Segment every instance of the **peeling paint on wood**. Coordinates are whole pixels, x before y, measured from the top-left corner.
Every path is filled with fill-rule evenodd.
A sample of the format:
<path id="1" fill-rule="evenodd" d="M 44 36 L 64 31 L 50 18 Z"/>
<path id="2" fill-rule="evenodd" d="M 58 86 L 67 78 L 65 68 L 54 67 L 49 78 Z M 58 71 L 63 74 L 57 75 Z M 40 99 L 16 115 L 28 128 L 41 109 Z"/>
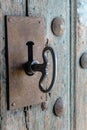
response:
<path id="1" fill-rule="evenodd" d="M 87 95 L 87 69 L 83 69 L 80 65 L 79 62 L 81 55 L 85 52 L 87 52 L 87 1 L 85 0 L 77 0 L 78 9 L 77 10 L 77 17 L 78 15 L 77 24 L 77 35 L 76 39 L 77 37 L 76 48 L 76 73 L 75 71 L 76 77 L 76 93 L 75 91 L 76 95 L 76 105 L 75 103 L 76 107 L 75 105 L 76 111 L 76 130 L 86 130 L 87 128 L 87 100 L 86 102 L 87 98 L 86 99 Z"/>
<path id="2" fill-rule="evenodd" d="M 81 0 L 83 1 L 79 1 L 77 5 L 77 9 L 79 20 L 79 22 L 83 25 L 87 26 L 87 1 L 85 0 Z"/>

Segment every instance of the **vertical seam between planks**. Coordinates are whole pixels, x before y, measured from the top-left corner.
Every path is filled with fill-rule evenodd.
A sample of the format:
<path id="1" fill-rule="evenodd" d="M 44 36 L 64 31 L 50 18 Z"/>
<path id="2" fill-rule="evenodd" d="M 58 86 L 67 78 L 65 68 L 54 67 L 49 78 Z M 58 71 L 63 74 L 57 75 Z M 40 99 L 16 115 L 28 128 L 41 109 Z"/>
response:
<path id="1" fill-rule="evenodd" d="M 76 77 L 77 79 L 77 68 L 76 63 L 77 57 L 76 53 L 77 54 L 76 50 L 78 49 L 76 49 L 77 43 L 76 45 L 77 41 L 77 0 L 75 0 L 74 5 L 75 8 L 74 13 L 74 35 L 75 33 L 74 38 L 75 42 L 74 43 L 74 52 L 75 56 L 74 63 L 74 84 L 75 82 L 74 87 L 74 91 L 73 95 L 74 99 L 74 118 L 75 116 L 74 122 L 74 126 L 75 130 L 76 130 L 76 90 L 77 84 L 76 86 L 77 82 L 75 81 L 77 81 Z M 74 95 L 75 93 L 75 97 Z"/>
<path id="2" fill-rule="evenodd" d="M 70 125 L 71 123 L 71 75 L 72 77 L 71 72 L 71 57 L 70 60 Z M 71 56 L 71 0 L 69 0 L 70 8 L 70 58 Z M 71 124 L 70 126 L 70 130 L 71 130 Z"/>
<path id="3" fill-rule="evenodd" d="M 23 109 L 25 120 L 26 130 L 29 130 L 29 126 L 28 123 L 29 123 L 28 110 L 29 110 L 28 107 L 24 107 L 24 111 Z M 28 16 L 28 0 L 25 0 L 25 16 Z"/>
<path id="4" fill-rule="evenodd" d="M 28 16 L 28 0 L 24 1 L 27 3 L 25 3 L 26 9 L 25 7 L 26 11 L 26 16 Z"/>
<path id="5" fill-rule="evenodd" d="M 75 130 L 76 130 L 76 77 L 77 73 L 76 58 L 77 60 L 76 56 L 77 58 L 76 53 L 77 55 L 76 51 L 77 35 L 77 30 L 76 32 L 77 28 L 77 0 L 71 1 L 73 0 L 70 0 L 70 17 L 71 15 L 70 20 L 70 44 L 71 42 L 70 49 L 70 58 L 71 56 L 70 63 L 70 89 L 71 87 L 70 92 L 70 96 L 71 94 L 70 98 L 70 102 L 73 102 L 73 104 L 74 105 L 70 105 L 70 109 L 71 113 L 70 120 L 71 124 L 72 124 L 70 129 Z M 73 93 L 72 95 L 72 91 L 73 89 Z M 73 73 L 72 71 L 73 68 Z M 73 106 L 73 109 L 72 107 Z M 72 114 L 74 115 L 71 115 Z M 71 119 L 72 118 L 74 119 Z"/>
<path id="6" fill-rule="evenodd" d="M 75 126 L 75 130 L 77 129 L 76 126 L 76 114 L 77 116 L 76 109 L 76 94 L 77 80 L 77 64 L 76 66 L 77 58 L 77 0 L 75 0 L 74 7 L 75 5 L 75 12 L 74 10 L 75 17 L 74 21 L 75 19 L 74 23 L 75 22 L 74 26 L 75 30 L 75 43 L 73 44 L 75 44 L 74 48 L 75 52 L 74 55 L 75 53 L 75 60 L 74 58 L 75 66 L 74 64 L 75 68 L 74 66 L 74 72 L 75 84 L 74 89 L 75 97 L 74 110 L 75 121 L 74 126 Z M 74 95 L 73 94 L 73 96 L 74 96 Z"/>
<path id="7" fill-rule="evenodd" d="M 29 123 L 28 111 L 29 110 L 28 107 L 24 107 L 24 114 L 25 120 L 26 130 L 29 130 L 29 128 L 28 121 Z"/>
<path id="8" fill-rule="evenodd" d="M 71 19 L 72 13 L 72 2 L 71 1 L 73 0 L 69 0 L 70 4 L 70 58 L 71 56 L 70 61 L 70 122 L 71 126 L 70 124 L 70 130 L 72 129 L 72 122 L 73 124 L 71 117 L 72 119 L 72 107 L 71 109 L 72 103 L 71 105 L 72 100 L 71 96 L 72 96 L 71 90 L 72 84 L 72 59 L 71 61 L 72 57 L 72 17 Z"/>

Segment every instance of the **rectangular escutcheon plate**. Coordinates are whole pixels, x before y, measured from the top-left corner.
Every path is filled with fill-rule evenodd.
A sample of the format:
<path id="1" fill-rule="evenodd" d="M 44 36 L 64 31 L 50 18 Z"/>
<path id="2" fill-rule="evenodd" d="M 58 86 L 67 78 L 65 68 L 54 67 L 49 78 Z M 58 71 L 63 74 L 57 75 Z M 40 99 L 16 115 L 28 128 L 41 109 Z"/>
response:
<path id="1" fill-rule="evenodd" d="M 42 57 L 42 53 L 44 46 L 45 39 L 44 32 L 45 27 L 44 26 L 44 18 L 34 17 L 22 17 L 20 16 L 16 17 L 11 16 L 7 16 L 7 34 L 8 52 L 8 62 L 9 68 L 8 66 L 9 80 L 9 109 L 14 109 L 23 107 L 35 104 L 38 104 L 45 101 L 46 99 L 46 94 L 40 91 L 39 86 L 39 82 L 41 75 L 41 73 L 37 72 L 32 76 L 28 76 L 25 72 L 22 66 L 24 63 L 28 61 L 28 48 L 26 44 L 29 41 L 33 41 L 34 45 L 33 46 L 33 58 L 34 60 L 38 60 L 41 64 L 43 61 Z"/>

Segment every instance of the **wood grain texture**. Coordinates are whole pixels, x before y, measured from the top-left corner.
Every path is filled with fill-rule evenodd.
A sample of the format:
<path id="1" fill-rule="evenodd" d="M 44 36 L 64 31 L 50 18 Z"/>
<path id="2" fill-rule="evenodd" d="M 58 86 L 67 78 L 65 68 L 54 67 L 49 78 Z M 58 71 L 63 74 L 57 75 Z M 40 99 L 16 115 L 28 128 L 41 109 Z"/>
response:
<path id="1" fill-rule="evenodd" d="M 45 39 L 49 38 L 49 43 L 55 50 L 55 51 L 57 58 L 57 76 L 56 83 L 53 89 L 50 94 L 51 95 L 50 97 L 48 93 L 47 96 L 47 102 L 48 109 L 44 111 L 42 111 L 40 105 L 32 106 L 33 107 L 29 110 L 28 111 L 29 121 L 30 129 L 39 130 L 70 130 L 70 105 L 69 107 L 70 101 L 70 78 L 69 80 L 70 74 L 70 45 L 69 38 L 70 34 L 69 30 L 70 26 L 69 15 L 69 1 L 67 0 L 68 1 L 62 0 L 64 1 L 55 0 L 57 1 L 49 0 L 29 0 L 29 4 L 28 2 L 29 7 L 28 8 L 29 16 L 43 16 L 45 17 L 46 25 L 46 35 Z M 54 36 L 51 30 L 51 24 L 52 20 L 57 16 L 64 18 L 65 22 L 65 32 L 63 36 L 59 37 Z M 53 110 L 53 106 L 57 98 L 58 98 L 61 97 L 63 98 L 64 106 L 64 113 L 62 117 L 60 118 L 55 116 L 52 111 Z"/>
<path id="2" fill-rule="evenodd" d="M 83 53 L 86 52 L 87 52 L 87 1 L 85 0 L 77 0 L 77 13 L 78 17 L 77 24 L 77 35 L 76 50 L 76 105 L 75 103 L 76 107 L 76 130 L 86 130 L 87 128 L 87 69 L 82 69 L 79 63 L 80 58 Z"/>
<path id="3" fill-rule="evenodd" d="M 0 42 L 1 40 L 0 47 L 0 54 L 2 58 L 1 63 L 2 68 L 1 69 L 0 85 L 1 89 L 1 104 L 2 126 L 1 130 L 70 130 L 70 15 L 69 11 L 70 9 L 70 5 L 69 0 L 61 0 L 63 1 L 57 0 L 27 0 L 27 2 L 24 0 L 5 0 L 7 1 L 0 0 L 0 27 Z M 44 16 L 45 18 L 46 26 L 45 30 L 46 34 L 45 41 L 48 37 L 50 45 L 54 48 L 57 58 L 57 73 L 56 82 L 50 94 L 47 94 L 47 99 L 46 103 L 47 105 L 47 109 L 43 111 L 42 112 L 41 105 L 36 105 L 29 107 L 24 108 L 24 111 L 23 109 L 11 111 L 7 111 L 6 108 L 6 74 L 5 53 L 5 34 L 4 29 L 5 31 L 4 16 L 7 15 L 23 15 L 27 14 L 25 10 L 27 10 L 29 16 Z M 65 22 L 65 31 L 63 36 L 59 37 L 54 36 L 51 30 L 51 23 L 52 21 L 56 16 L 64 18 Z M 58 97 L 62 97 L 64 105 L 64 113 L 62 117 L 61 118 L 57 117 L 53 114 L 53 106 L 57 98 L 60 98 Z M 29 4 L 26 7 L 25 3 Z M 27 9 L 24 8 L 28 7 L 27 8 Z"/>

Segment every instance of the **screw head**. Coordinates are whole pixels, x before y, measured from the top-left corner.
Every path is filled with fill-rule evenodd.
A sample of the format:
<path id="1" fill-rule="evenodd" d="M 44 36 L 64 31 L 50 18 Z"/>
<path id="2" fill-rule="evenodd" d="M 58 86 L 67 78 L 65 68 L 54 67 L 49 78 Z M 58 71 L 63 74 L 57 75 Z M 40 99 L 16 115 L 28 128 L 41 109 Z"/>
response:
<path id="1" fill-rule="evenodd" d="M 12 22 L 14 22 L 13 18 L 9 17 L 8 18 L 8 22 L 14 23 Z"/>
<path id="2" fill-rule="evenodd" d="M 53 108 L 53 111 L 56 116 L 61 117 L 63 114 L 63 101 L 61 97 L 59 97 L 56 101 Z"/>
<path id="3" fill-rule="evenodd" d="M 10 105 L 13 107 L 17 104 L 14 102 Z"/>
<path id="4" fill-rule="evenodd" d="M 65 28 L 65 26 L 64 19 L 59 17 L 57 17 L 53 19 L 51 27 L 52 31 L 54 34 L 54 35 L 58 36 L 62 36 L 64 32 Z"/>
<path id="5" fill-rule="evenodd" d="M 83 53 L 80 59 L 80 64 L 82 68 L 86 69 L 87 67 L 87 52 Z"/>

